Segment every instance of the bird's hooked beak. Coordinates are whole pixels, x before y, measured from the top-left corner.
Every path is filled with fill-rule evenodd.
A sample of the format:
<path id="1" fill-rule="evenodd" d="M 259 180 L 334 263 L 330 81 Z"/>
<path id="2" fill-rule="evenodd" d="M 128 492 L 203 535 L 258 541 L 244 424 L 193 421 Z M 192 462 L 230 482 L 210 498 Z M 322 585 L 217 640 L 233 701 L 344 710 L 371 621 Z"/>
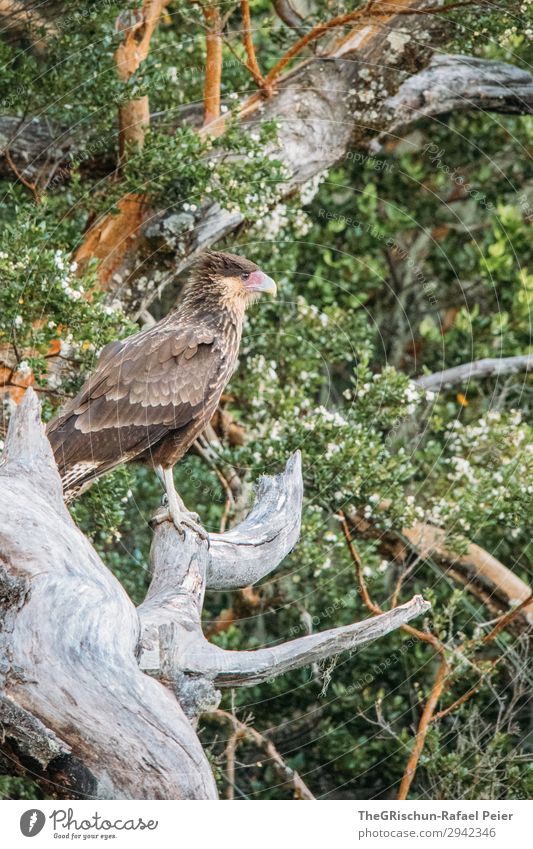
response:
<path id="1" fill-rule="evenodd" d="M 250 292 L 264 293 L 275 297 L 277 293 L 277 289 L 275 281 L 270 277 L 260 270 L 256 270 L 250 274 L 246 282 L 246 290 Z"/>

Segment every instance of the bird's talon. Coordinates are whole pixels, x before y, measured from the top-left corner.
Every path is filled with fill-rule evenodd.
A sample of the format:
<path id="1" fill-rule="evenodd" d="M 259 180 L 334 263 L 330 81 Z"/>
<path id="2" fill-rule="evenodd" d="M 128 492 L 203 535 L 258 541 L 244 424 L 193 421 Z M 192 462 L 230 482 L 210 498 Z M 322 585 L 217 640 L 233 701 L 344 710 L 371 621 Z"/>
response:
<path id="1" fill-rule="evenodd" d="M 199 517 L 196 513 L 190 513 L 181 516 L 181 525 L 185 525 L 187 527 L 199 536 L 203 541 L 207 541 L 209 536 L 207 531 L 201 526 L 198 521 Z"/>

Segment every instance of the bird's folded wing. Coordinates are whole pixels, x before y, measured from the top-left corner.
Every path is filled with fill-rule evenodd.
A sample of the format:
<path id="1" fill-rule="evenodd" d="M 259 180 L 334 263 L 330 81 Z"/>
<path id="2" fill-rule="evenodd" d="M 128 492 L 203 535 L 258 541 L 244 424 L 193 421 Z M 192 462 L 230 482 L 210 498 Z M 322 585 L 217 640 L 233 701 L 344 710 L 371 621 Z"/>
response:
<path id="1" fill-rule="evenodd" d="M 200 328 L 196 333 L 168 334 L 145 335 L 141 338 L 132 337 L 106 356 L 71 407 L 71 411 L 76 417 L 76 429 L 85 434 L 109 428 L 137 426 L 164 425 L 169 428 L 181 428 L 200 413 L 216 388 L 223 363 L 220 349 L 212 334 Z"/>
<path id="2" fill-rule="evenodd" d="M 49 426 L 49 435 L 53 444 L 63 441 L 58 432 L 69 432 L 69 440 L 73 437 L 72 429 L 83 435 L 113 428 L 143 427 L 154 431 L 146 434 L 147 447 L 166 430 L 183 427 L 202 413 L 226 378 L 226 360 L 221 344 L 211 329 L 201 326 L 194 328 L 162 328 L 157 326 L 120 342 L 115 342 L 103 349 L 96 369 L 79 393 L 67 406 L 64 413 Z"/>

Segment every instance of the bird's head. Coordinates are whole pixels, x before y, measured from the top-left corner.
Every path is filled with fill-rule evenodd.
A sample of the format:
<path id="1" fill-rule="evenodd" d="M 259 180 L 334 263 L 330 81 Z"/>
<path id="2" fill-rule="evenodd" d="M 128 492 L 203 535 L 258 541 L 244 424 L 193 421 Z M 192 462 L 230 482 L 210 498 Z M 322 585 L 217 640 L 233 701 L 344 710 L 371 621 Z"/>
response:
<path id="1" fill-rule="evenodd" d="M 276 285 L 273 279 L 266 274 L 254 263 L 241 256 L 224 252 L 207 252 L 200 259 L 196 265 L 195 272 L 196 279 L 205 285 L 227 306 L 239 309 L 245 308 L 262 294 L 276 295 Z"/>

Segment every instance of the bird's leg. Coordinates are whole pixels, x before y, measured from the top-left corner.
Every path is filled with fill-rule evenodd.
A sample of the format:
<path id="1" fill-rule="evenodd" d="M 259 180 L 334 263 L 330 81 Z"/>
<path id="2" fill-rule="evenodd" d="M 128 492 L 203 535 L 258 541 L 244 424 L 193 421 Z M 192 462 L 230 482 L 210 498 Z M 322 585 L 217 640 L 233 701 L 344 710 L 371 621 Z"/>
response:
<path id="1" fill-rule="evenodd" d="M 163 488 L 166 492 L 164 473 L 163 467 L 160 465 L 158 465 L 154 467 L 155 472 Z"/>
<path id="2" fill-rule="evenodd" d="M 158 476 L 162 482 L 165 490 L 168 509 L 170 515 L 176 528 L 181 532 L 184 525 L 188 527 L 195 532 L 203 539 L 207 539 L 208 535 L 204 528 L 199 524 L 199 518 L 197 514 L 187 509 L 175 488 L 172 468 L 165 469 L 158 465 L 155 470 Z"/>

